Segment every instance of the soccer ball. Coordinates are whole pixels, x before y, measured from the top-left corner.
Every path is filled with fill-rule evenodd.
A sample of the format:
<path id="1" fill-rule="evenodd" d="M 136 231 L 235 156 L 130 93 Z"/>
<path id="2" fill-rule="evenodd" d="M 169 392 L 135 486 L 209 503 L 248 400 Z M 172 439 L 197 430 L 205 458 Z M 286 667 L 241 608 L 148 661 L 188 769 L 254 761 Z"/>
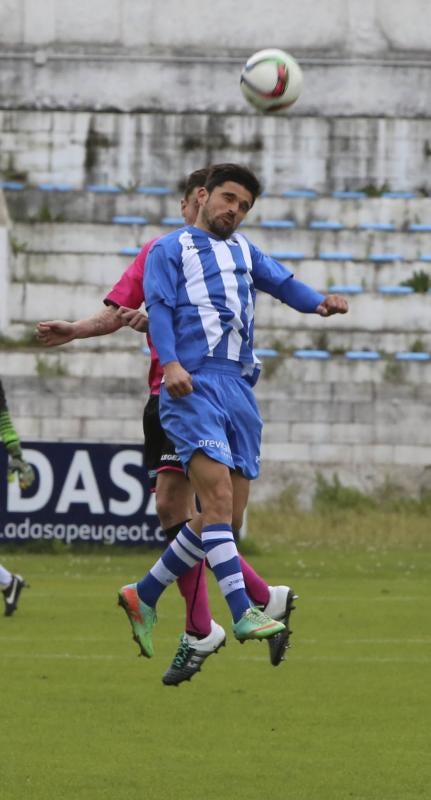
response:
<path id="1" fill-rule="evenodd" d="M 243 94 L 249 103 L 263 113 L 279 112 L 287 109 L 298 99 L 302 86 L 302 72 L 298 63 L 290 54 L 278 49 L 266 49 L 254 53 L 248 60 L 241 71 L 240 86 Z"/>

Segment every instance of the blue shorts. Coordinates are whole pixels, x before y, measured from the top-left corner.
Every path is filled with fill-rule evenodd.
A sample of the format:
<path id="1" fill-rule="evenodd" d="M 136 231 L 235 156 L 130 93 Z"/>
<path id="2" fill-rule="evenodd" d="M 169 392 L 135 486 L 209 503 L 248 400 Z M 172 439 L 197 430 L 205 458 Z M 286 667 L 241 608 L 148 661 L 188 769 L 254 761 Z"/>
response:
<path id="1" fill-rule="evenodd" d="M 233 470 L 240 470 L 245 478 L 254 479 L 258 477 L 259 471 L 262 422 L 259 410 L 251 387 L 241 375 L 242 368 L 239 363 L 223 359 L 208 358 L 202 368 L 192 373 L 193 392 L 179 399 L 172 398 L 162 383 L 160 398 L 160 416 L 161 422 L 169 438 L 174 442 L 176 451 L 185 469 L 196 451 L 201 450 L 212 459 L 224 464 Z"/>

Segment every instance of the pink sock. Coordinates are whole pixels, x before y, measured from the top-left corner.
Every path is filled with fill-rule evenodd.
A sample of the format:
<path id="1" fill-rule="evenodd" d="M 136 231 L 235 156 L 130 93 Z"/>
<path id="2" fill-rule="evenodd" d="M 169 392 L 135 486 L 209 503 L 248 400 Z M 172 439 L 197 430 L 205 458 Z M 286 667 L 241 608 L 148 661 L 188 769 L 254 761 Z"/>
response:
<path id="1" fill-rule="evenodd" d="M 256 604 L 266 606 L 269 601 L 270 594 L 267 583 L 258 575 L 247 561 L 240 555 L 240 561 L 247 593 L 252 601 Z"/>
<path id="2" fill-rule="evenodd" d="M 209 605 L 205 566 L 205 559 L 203 559 L 177 580 L 178 587 L 186 603 L 186 631 L 191 634 L 205 637 L 209 635 L 211 631 L 211 613 Z"/>

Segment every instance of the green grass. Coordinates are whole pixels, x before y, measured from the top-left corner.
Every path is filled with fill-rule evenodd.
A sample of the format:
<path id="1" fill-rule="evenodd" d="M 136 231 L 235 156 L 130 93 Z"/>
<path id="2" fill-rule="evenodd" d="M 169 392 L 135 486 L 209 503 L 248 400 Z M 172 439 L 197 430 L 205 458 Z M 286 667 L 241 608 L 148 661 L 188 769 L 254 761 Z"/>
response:
<path id="1" fill-rule="evenodd" d="M 168 589 L 159 604 L 159 621 L 155 630 L 156 656 L 151 660 L 139 658 L 123 611 L 115 606 L 117 587 L 143 574 L 155 556 L 119 552 L 38 554 L 21 551 L 1 554 L 0 561 L 25 575 L 32 587 L 24 592 L 18 613 L 10 619 L 0 618 L 1 787 L 7 800 L 279 800 L 419 800 L 429 796 L 431 708 L 431 595 L 429 589 L 431 550 L 425 539 L 415 543 L 357 546 L 341 541 L 336 549 L 308 536 L 303 529 L 290 545 L 263 546 L 249 559 L 271 583 L 291 582 L 301 597 L 292 618 L 293 645 L 287 661 L 275 669 L 269 665 L 266 643 L 239 644 L 232 639 L 227 609 L 211 576 L 209 583 L 214 616 L 228 631 L 228 646 L 206 662 L 201 674 L 179 688 L 162 686 L 160 678 L 172 659 L 183 624 L 182 603 L 174 587 Z M 249 525 L 260 527 L 259 512 L 253 512 Z"/>

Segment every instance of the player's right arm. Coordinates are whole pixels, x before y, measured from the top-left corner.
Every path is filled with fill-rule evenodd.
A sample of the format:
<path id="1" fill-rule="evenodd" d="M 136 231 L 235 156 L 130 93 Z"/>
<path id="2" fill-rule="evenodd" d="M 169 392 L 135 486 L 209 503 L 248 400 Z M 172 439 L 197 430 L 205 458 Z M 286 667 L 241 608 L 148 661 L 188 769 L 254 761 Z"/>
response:
<path id="1" fill-rule="evenodd" d="M 176 352 L 176 341 L 174 321 L 174 312 L 177 300 L 177 272 L 175 260 L 175 254 L 168 255 L 164 247 L 158 241 L 152 248 L 148 256 L 145 269 L 144 284 L 147 311 L 149 318 L 149 328 L 151 338 L 164 371 L 164 382 L 167 390 L 172 397 L 178 398 L 193 392 L 192 376 L 179 362 Z"/>

